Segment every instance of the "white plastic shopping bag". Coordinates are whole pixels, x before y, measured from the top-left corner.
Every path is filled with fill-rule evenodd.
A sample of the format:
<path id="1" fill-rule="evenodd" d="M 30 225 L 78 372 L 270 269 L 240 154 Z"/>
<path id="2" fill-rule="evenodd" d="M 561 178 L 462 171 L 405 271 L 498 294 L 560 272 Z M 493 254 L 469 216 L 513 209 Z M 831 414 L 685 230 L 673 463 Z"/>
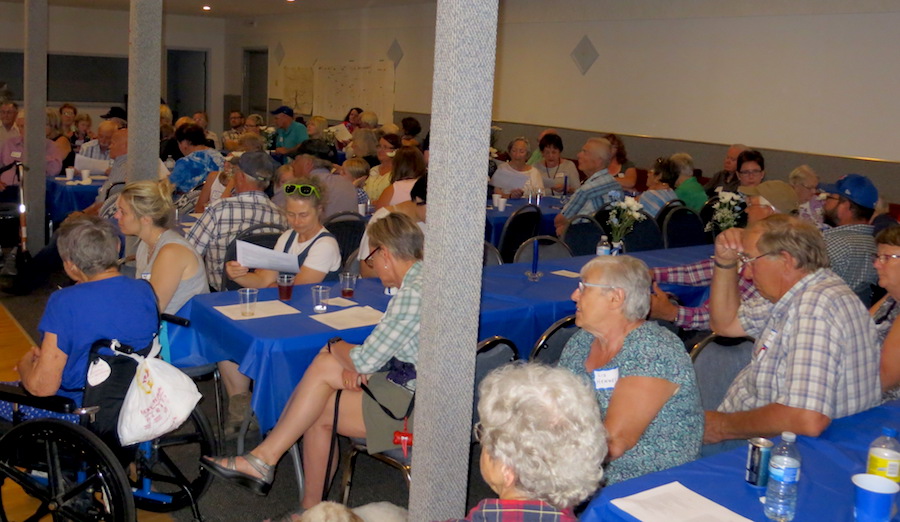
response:
<path id="1" fill-rule="evenodd" d="M 170 364 L 154 357 L 158 350 L 156 345 L 147 358 L 132 354 L 127 355 L 139 362 L 135 376 L 128 389 L 118 420 L 118 433 L 121 444 L 125 446 L 154 439 L 176 429 L 188 418 L 201 397 L 196 385 L 188 376 Z"/>

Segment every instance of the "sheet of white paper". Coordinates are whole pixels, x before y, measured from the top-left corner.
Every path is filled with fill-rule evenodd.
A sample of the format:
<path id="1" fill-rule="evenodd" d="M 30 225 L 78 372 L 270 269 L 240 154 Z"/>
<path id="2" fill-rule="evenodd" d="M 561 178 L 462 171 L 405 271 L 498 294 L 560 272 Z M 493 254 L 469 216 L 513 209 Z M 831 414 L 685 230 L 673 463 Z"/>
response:
<path id="1" fill-rule="evenodd" d="M 261 269 L 266 269 L 295 274 L 300 271 L 297 256 L 281 252 L 277 252 L 271 249 L 243 241 L 236 241 L 236 260 L 242 265 L 246 267 Z"/>
<path id="2" fill-rule="evenodd" d="M 339 311 L 320 314 L 316 314 L 310 315 L 310 317 L 326 325 L 338 330 L 347 329 L 377 324 L 383 315 L 383 313 L 369 306 L 358 307 L 347 308 Z"/>
<path id="3" fill-rule="evenodd" d="M 720 522 L 751 522 L 750 520 L 737 514 L 691 490 L 676 481 L 626 497 L 612 500 L 613 505 L 644 522 L 696 522 L 708 520 L 714 520 Z"/>
<path id="4" fill-rule="evenodd" d="M 352 136 L 346 127 L 342 123 L 328 128 L 328 130 L 333 132 L 335 137 L 339 141 L 347 142 L 351 140 Z"/>
<path id="5" fill-rule="evenodd" d="M 74 165 L 74 167 L 79 175 L 82 170 L 86 169 L 90 170 L 92 175 L 97 174 L 106 174 L 107 169 L 111 168 L 109 160 L 100 160 L 87 157 L 80 154 L 76 154 Z"/>
<path id="6" fill-rule="evenodd" d="M 579 273 L 567 270 L 558 270 L 550 273 L 552 273 L 552 274 L 564 277 L 573 278 L 579 278 L 580 274 Z"/>
<path id="7" fill-rule="evenodd" d="M 257 302 L 254 315 L 252 316 L 243 316 L 241 312 L 242 305 L 238 304 L 213 307 L 227 317 L 233 320 L 257 319 L 261 318 L 302 313 L 302 312 L 279 300 L 261 301 Z"/>
<path id="8" fill-rule="evenodd" d="M 339 297 L 334 297 L 336 298 L 331 298 L 326 301 L 328 305 L 332 305 L 336 306 L 343 307 L 357 306 L 359 304 L 356 302 L 345 298 Z"/>

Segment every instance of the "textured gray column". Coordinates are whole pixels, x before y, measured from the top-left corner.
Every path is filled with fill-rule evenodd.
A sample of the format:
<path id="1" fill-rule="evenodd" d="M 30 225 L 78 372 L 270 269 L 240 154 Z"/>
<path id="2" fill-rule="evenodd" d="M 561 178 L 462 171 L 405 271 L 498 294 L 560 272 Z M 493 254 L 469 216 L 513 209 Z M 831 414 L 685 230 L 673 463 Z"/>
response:
<path id="1" fill-rule="evenodd" d="M 429 176 L 428 232 L 426 236 L 425 297 L 421 326 L 421 345 L 418 362 L 414 450 L 410 507 L 410 521 L 441 520 L 464 515 L 468 474 L 475 350 L 479 318 L 489 138 L 493 90 L 498 2 L 494 0 L 438 0 L 436 26 Z"/>
<path id="2" fill-rule="evenodd" d="M 28 249 L 34 254 L 44 245 L 45 203 L 46 184 L 45 133 L 47 97 L 48 8 L 48 0 L 25 0 L 24 83 L 24 104 L 23 108 L 26 112 L 25 148 L 23 162 L 30 169 L 26 174 L 27 225 Z"/>
<path id="3" fill-rule="evenodd" d="M 159 152 L 159 113 L 162 43 L 162 0 L 131 0 L 130 11 L 128 118 L 129 130 L 127 177 L 129 181 L 149 179 L 157 179 L 158 173 L 157 165 Z"/>

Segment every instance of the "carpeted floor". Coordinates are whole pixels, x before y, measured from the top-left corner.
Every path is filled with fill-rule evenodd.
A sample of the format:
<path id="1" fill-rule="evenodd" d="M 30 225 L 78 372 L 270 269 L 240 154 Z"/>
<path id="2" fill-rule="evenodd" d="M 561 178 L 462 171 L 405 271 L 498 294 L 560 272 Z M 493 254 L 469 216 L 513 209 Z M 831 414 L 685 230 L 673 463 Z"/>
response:
<path id="1" fill-rule="evenodd" d="M 285 456 L 279 464 L 275 482 L 271 491 L 267 497 L 258 497 L 244 489 L 216 480 L 200 500 L 200 508 L 205 520 L 226 522 L 256 520 L 288 513 L 296 509 L 299 503 L 297 486 L 290 456 Z M 402 476 L 398 471 L 362 454 L 357 460 L 357 466 L 349 502 L 351 507 L 379 501 L 388 501 L 404 507 L 408 505 L 408 490 Z M 0 301 L 21 325 L 23 330 L 37 342 L 40 338 L 38 326 L 45 305 L 51 293 L 61 285 L 69 284 L 65 275 L 61 273 L 52 276 L 48 284 L 27 296 L 10 296 L 0 293 Z M 484 497 L 496 497 L 481 478 L 478 468 L 478 453 L 481 449 L 476 446 L 472 451 L 467 506 L 468 510 Z M 199 387 L 204 396 L 203 407 L 210 419 L 214 419 L 213 395 L 210 382 L 202 382 Z M 329 495 L 331 500 L 340 501 L 342 494 L 340 487 L 340 479 L 343 469 L 339 469 Z M 192 518 L 190 509 L 172 513 L 174 520 L 189 522 Z M 235 443 L 228 443 L 224 454 L 235 454 Z M 251 449 L 257 441 L 251 438 L 247 444 Z M 183 463 L 188 467 L 196 463 Z"/>

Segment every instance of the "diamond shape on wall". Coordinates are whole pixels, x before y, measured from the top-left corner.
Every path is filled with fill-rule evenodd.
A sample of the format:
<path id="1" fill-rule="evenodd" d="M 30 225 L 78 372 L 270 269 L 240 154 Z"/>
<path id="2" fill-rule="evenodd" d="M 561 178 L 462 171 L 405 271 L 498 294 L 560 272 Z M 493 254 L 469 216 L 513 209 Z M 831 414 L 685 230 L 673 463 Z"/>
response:
<path id="1" fill-rule="evenodd" d="M 586 74 L 598 57 L 600 56 L 589 38 L 585 35 L 572 51 L 571 56 L 576 65 L 583 75 Z"/>
<path id="2" fill-rule="evenodd" d="M 284 48 L 281 42 L 279 42 L 274 50 L 273 55 L 276 64 L 280 66 L 285 56 Z"/>
<path id="3" fill-rule="evenodd" d="M 398 66 L 404 55 L 403 51 L 399 43 L 394 39 L 387 53 L 387 57 L 394 63 L 395 68 Z"/>

